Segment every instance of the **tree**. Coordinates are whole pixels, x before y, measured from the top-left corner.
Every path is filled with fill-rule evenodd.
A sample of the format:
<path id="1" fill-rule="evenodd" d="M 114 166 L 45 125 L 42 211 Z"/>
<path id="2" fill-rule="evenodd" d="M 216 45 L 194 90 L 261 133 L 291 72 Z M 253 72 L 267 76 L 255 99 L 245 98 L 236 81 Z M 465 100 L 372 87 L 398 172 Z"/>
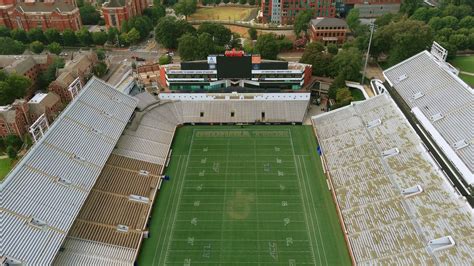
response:
<path id="1" fill-rule="evenodd" d="M 45 71 L 41 72 L 39 76 L 38 77 L 37 84 L 38 82 L 38 88 L 41 90 L 46 90 L 50 83 L 56 79 L 57 70 L 64 67 L 64 60 L 61 58 L 56 58 L 53 62 L 53 63 L 49 65 Z"/>
<path id="2" fill-rule="evenodd" d="M 207 56 L 216 52 L 216 48 L 214 43 L 210 34 L 205 32 L 200 34 L 199 35 L 197 39 L 197 54 L 196 59 L 203 59 L 207 58 Z"/>
<path id="3" fill-rule="evenodd" d="M 32 51 L 37 54 L 41 53 L 44 49 L 44 44 L 42 42 L 38 41 L 34 41 L 30 44 L 30 48 L 31 50 Z"/>
<path id="4" fill-rule="evenodd" d="M 416 10 L 410 18 L 413 19 L 423 21 L 426 23 L 428 23 L 429 22 L 431 18 L 441 16 L 441 10 L 437 8 L 419 7 L 421 8 L 416 9 Z"/>
<path id="5" fill-rule="evenodd" d="M 198 41 L 196 36 L 193 35 L 189 33 L 185 34 L 179 38 L 178 51 L 180 56 L 183 61 L 187 61 L 194 60 L 197 58 L 196 52 L 197 52 L 196 45 Z"/>
<path id="6" fill-rule="evenodd" d="M 458 5 L 450 4 L 443 8 L 442 16 L 453 16 L 459 19 L 463 19 L 462 18 L 472 14 L 472 8 L 468 5 Z"/>
<path id="7" fill-rule="evenodd" d="M 23 144 L 23 143 L 22 139 L 19 136 L 11 134 L 5 137 L 5 144 L 8 146 L 10 146 L 16 150 L 19 150 Z"/>
<path id="8" fill-rule="evenodd" d="M 21 54 L 23 53 L 25 49 L 25 45 L 21 42 L 8 37 L 0 37 L 0 54 L 5 55 L 14 55 Z"/>
<path id="9" fill-rule="evenodd" d="M 128 27 L 130 28 L 129 32 L 132 28 L 134 28 L 139 32 L 140 38 L 141 39 L 148 37 L 149 33 L 153 28 L 152 26 L 152 22 L 149 17 L 143 16 L 138 16 L 131 18 L 128 22 Z"/>
<path id="10" fill-rule="evenodd" d="M 331 72 L 331 76 L 336 77 L 341 75 L 344 80 L 349 80 L 356 81 L 360 79 L 360 73 L 362 66 L 362 55 L 360 51 L 354 47 L 348 49 L 344 49 L 338 52 L 338 54 L 334 56 L 330 66 Z"/>
<path id="11" fill-rule="evenodd" d="M 306 10 L 300 11 L 297 15 L 294 22 L 294 31 L 297 36 L 302 32 L 305 34 L 308 28 L 308 25 L 312 17 L 312 10 L 308 9 Z"/>
<path id="12" fill-rule="evenodd" d="M 330 72 L 330 64 L 332 59 L 332 55 L 324 52 L 325 48 L 321 43 L 317 42 L 313 42 L 306 47 L 304 52 L 300 60 L 301 63 L 311 64 L 312 66 L 313 75 L 318 76 L 329 76 Z"/>
<path id="13" fill-rule="evenodd" d="M 257 30 L 255 28 L 251 27 L 250 29 L 249 27 L 248 34 L 251 40 L 256 40 L 258 36 Z"/>
<path id="14" fill-rule="evenodd" d="M 11 36 L 14 40 L 22 42 L 24 44 L 30 43 L 27 36 L 26 31 L 25 31 L 21 29 L 15 29 L 10 32 Z"/>
<path id="15" fill-rule="evenodd" d="M 51 28 L 46 30 L 45 30 L 44 34 L 47 41 L 47 43 L 51 43 L 55 42 L 57 43 L 61 43 L 62 41 L 61 35 L 59 31 L 53 28 Z"/>
<path id="16" fill-rule="evenodd" d="M 458 26 L 461 28 L 474 29 L 474 17 L 472 16 L 466 16 L 459 21 Z"/>
<path id="17" fill-rule="evenodd" d="M 401 5 L 400 8 L 400 12 L 404 13 L 409 16 L 411 16 L 418 8 L 422 6 L 423 2 L 423 0 L 404 0 Z"/>
<path id="18" fill-rule="evenodd" d="M 97 65 L 94 66 L 93 71 L 93 72 L 96 76 L 101 77 L 105 75 L 107 71 L 107 66 L 104 62 L 100 61 Z"/>
<path id="19" fill-rule="evenodd" d="M 336 55 L 338 52 L 338 48 L 336 44 L 331 43 L 327 45 L 327 49 L 328 53 L 333 54 L 331 55 Z"/>
<path id="20" fill-rule="evenodd" d="M 197 4 L 196 0 L 179 0 L 177 4 L 175 4 L 174 9 L 177 15 L 184 15 L 186 20 L 187 20 L 187 17 L 195 12 L 197 7 Z"/>
<path id="21" fill-rule="evenodd" d="M 257 3 L 256 2 L 255 0 L 248 0 L 249 5 L 253 6 Z"/>
<path id="22" fill-rule="evenodd" d="M 95 7 L 93 7 L 90 3 L 86 3 L 81 7 L 79 9 L 80 15 L 82 22 L 82 24 L 87 25 L 97 25 L 100 19 L 100 14 Z"/>
<path id="23" fill-rule="evenodd" d="M 350 29 L 353 31 L 360 25 L 359 16 L 359 9 L 355 8 L 354 8 L 350 10 L 346 18 L 346 21 Z"/>
<path id="24" fill-rule="evenodd" d="M 127 33 L 130 29 L 129 24 L 128 26 L 128 22 L 127 20 L 123 20 L 121 26 L 121 33 Z"/>
<path id="25" fill-rule="evenodd" d="M 26 93 L 27 89 L 31 87 L 31 81 L 26 77 L 21 75 L 15 74 L 10 74 L 6 76 L 5 80 L 0 81 L 0 105 L 7 105 L 12 103 L 15 99 L 24 97 L 25 92 Z"/>
<path id="26" fill-rule="evenodd" d="M 97 56 L 99 61 L 103 61 L 106 57 L 105 50 L 101 48 L 102 49 L 97 49 L 96 52 Z"/>
<path id="27" fill-rule="evenodd" d="M 10 29 L 2 25 L 0 27 L 0 37 L 11 37 L 10 33 Z"/>
<path id="28" fill-rule="evenodd" d="M 247 3 L 247 0 L 239 0 L 239 4 L 244 5 Z"/>
<path id="29" fill-rule="evenodd" d="M 140 39 L 140 33 L 136 28 L 132 28 L 126 35 L 126 41 L 131 44 L 133 44 L 137 43 Z"/>
<path id="30" fill-rule="evenodd" d="M 114 27 L 110 27 L 107 34 L 107 38 L 109 43 L 115 43 L 117 42 L 117 38 L 119 34 L 119 33 L 118 29 Z"/>
<path id="31" fill-rule="evenodd" d="M 11 146 L 7 146 L 6 153 L 7 151 L 8 158 L 12 159 L 10 160 L 15 160 L 17 157 L 17 150 Z"/>
<path id="32" fill-rule="evenodd" d="M 374 34 L 373 45 L 370 52 L 377 57 L 379 54 L 384 53 L 389 56 L 388 61 L 392 65 L 401 61 L 425 49 L 431 45 L 433 38 L 431 28 L 422 21 L 406 19 L 401 20 L 379 28 Z"/>
<path id="33" fill-rule="evenodd" d="M 107 41 L 108 37 L 107 33 L 102 31 L 97 31 L 99 32 L 93 32 L 92 35 L 92 39 L 94 44 L 97 45 L 104 45 Z"/>
<path id="34" fill-rule="evenodd" d="M 170 64 L 172 62 L 172 58 L 168 55 L 164 54 L 166 55 L 162 55 L 159 59 L 159 64 L 162 65 Z"/>
<path id="35" fill-rule="evenodd" d="M 159 5 L 147 8 L 143 11 L 144 16 L 146 16 L 151 19 L 153 25 L 156 25 L 159 19 L 165 16 L 166 15 L 166 11 L 163 5 L 159 4 Z"/>
<path id="36" fill-rule="evenodd" d="M 77 38 L 75 34 L 72 30 L 68 29 L 64 30 L 62 35 L 64 44 L 66 46 L 76 46 L 78 45 L 77 40 Z"/>
<path id="37" fill-rule="evenodd" d="M 44 35 L 42 30 L 38 28 L 33 28 L 27 32 L 27 36 L 30 43 L 35 41 L 39 41 L 43 43 L 47 42 L 46 41 L 46 39 Z"/>
<path id="38" fill-rule="evenodd" d="M 216 44 L 216 45 L 223 46 L 227 45 L 230 41 L 232 36 L 232 31 L 227 28 L 221 24 L 216 23 L 204 22 L 199 26 L 198 31 L 197 29 L 198 34 L 203 33 L 205 32 L 210 34 L 213 38 L 213 39 Z"/>
<path id="39" fill-rule="evenodd" d="M 56 42 L 54 42 L 50 43 L 47 47 L 48 51 L 53 54 L 59 55 L 61 53 L 62 49 L 61 45 L 60 44 Z"/>
<path id="40" fill-rule="evenodd" d="M 279 52 L 279 48 L 276 37 L 273 33 L 268 33 L 270 34 L 263 34 L 259 36 L 255 45 L 255 49 L 259 52 L 262 58 L 269 59 L 276 59 L 277 56 Z"/>
<path id="41" fill-rule="evenodd" d="M 449 43 L 455 46 L 456 46 L 457 50 L 464 50 L 469 48 L 469 39 L 468 35 L 460 34 L 454 34 L 449 37 Z"/>
<path id="42" fill-rule="evenodd" d="M 339 88 L 336 92 L 336 102 L 339 103 L 350 103 L 352 100 L 352 96 L 350 90 L 346 87 L 342 87 L 344 88 Z"/>
<path id="43" fill-rule="evenodd" d="M 76 36 L 80 43 L 84 46 L 88 46 L 92 44 L 93 42 L 92 38 L 92 34 L 89 32 L 87 28 L 83 27 L 83 28 L 76 32 Z"/>
<path id="44" fill-rule="evenodd" d="M 188 33 L 194 33 L 195 31 L 194 27 L 185 21 L 183 20 L 177 21 L 175 17 L 167 16 L 160 19 L 155 30 L 155 38 L 157 42 L 161 44 L 166 48 L 176 48 L 178 45 L 178 38 L 182 36 L 183 34 Z"/>

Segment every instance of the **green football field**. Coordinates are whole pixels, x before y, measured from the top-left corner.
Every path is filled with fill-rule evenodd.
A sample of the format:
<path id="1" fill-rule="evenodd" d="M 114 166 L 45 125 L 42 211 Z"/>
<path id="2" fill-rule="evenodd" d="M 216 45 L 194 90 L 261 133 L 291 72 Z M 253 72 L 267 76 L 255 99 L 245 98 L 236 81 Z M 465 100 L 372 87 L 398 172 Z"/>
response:
<path id="1" fill-rule="evenodd" d="M 351 264 L 331 195 L 316 151 L 317 146 L 311 126 L 199 126 L 186 126 L 178 129 L 172 147 L 172 157 L 166 173 L 172 178 L 163 184 L 156 200 L 150 223 L 150 238 L 144 240 L 138 259 L 138 265 L 347 265 Z"/>

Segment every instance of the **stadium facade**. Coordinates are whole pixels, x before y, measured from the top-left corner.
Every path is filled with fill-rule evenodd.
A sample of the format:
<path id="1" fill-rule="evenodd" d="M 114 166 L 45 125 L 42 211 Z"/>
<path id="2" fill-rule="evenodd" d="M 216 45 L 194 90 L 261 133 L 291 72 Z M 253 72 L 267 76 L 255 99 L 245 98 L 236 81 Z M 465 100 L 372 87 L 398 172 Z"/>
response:
<path id="1" fill-rule="evenodd" d="M 230 51 L 223 55 L 212 55 L 206 60 L 182 62 L 179 64 L 173 64 L 165 65 L 160 67 L 160 84 L 167 90 L 177 92 L 222 92 L 241 91 L 252 92 L 277 92 L 296 91 L 300 90 L 311 82 L 312 66 L 300 63 L 291 63 L 284 61 L 262 60 L 260 55 L 255 55 L 245 54 L 240 51 Z"/>

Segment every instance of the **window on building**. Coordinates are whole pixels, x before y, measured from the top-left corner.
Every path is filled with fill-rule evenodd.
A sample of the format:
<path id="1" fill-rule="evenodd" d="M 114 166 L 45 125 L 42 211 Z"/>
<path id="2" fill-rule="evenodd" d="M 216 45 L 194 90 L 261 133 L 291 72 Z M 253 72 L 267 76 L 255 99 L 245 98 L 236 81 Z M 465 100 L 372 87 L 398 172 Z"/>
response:
<path id="1" fill-rule="evenodd" d="M 261 115 L 262 120 L 266 119 L 265 118 L 265 112 L 262 112 Z"/>
<path id="2" fill-rule="evenodd" d="M 235 112 L 231 112 L 231 117 L 235 117 Z"/>
<path id="3" fill-rule="evenodd" d="M 200 112 L 200 117 L 204 117 L 204 112 Z"/>

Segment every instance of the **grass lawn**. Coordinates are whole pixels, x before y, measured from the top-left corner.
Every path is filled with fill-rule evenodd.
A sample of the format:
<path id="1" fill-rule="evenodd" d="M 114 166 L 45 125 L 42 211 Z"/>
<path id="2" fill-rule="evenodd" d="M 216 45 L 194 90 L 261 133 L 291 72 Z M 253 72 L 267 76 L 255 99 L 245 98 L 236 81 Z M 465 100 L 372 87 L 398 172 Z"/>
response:
<path id="1" fill-rule="evenodd" d="M 459 76 L 460 78 L 468 84 L 472 86 L 474 86 L 474 76 L 464 74 L 460 73 Z"/>
<path id="2" fill-rule="evenodd" d="M 351 100 L 356 101 L 366 100 L 365 99 L 365 98 L 363 94 L 360 90 L 351 88 L 350 91 L 353 99 Z"/>
<path id="3" fill-rule="evenodd" d="M 474 73 L 474 55 L 470 55 L 472 56 L 458 56 L 453 59 L 450 63 L 456 67 L 461 69 L 461 71 L 470 72 L 470 73 Z"/>
<path id="4" fill-rule="evenodd" d="M 234 265 L 238 263 L 244 265 L 350 265 L 350 260 L 334 205 L 316 149 L 317 145 L 311 126 L 247 126 L 243 128 L 236 126 L 186 126 L 178 129 L 174 142 L 171 162 L 166 172 L 170 177 L 162 186 L 153 210 L 150 223 L 150 238 L 144 240 L 138 259 L 138 265 Z"/>
<path id="5" fill-rule="evenodd" d="M 241 20 L 246 21 L 250 20 L 251 15 L 252 11 L 256 12 L 257 8 L 253 7 L 232 7 L 221 6 L 217 7 L 208 8 L 210 7 L 202 8 L 198 8 L 197 11 L 188 18 L 190 20 Z"/>
<path id="6" fill-rule="evenodd" d="M 4 158 L 6 159 L 0 159 L 0 181 L 2 181 L 6 176 L 8 174 L 12 167 L 11 166 L 11 160 L 8 158 Z"/>

